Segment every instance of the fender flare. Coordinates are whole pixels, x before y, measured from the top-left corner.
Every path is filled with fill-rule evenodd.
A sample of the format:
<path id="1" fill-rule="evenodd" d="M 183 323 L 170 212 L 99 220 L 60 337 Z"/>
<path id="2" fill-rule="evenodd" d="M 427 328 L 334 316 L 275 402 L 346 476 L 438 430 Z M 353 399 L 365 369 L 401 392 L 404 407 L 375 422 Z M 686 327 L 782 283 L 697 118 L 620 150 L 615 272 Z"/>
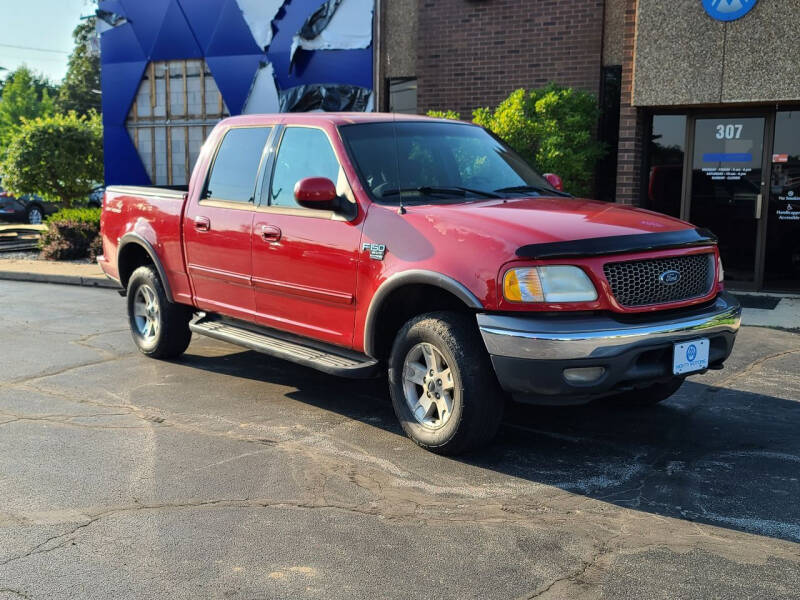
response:
<path id="1" fill-rule="evenodd" d="M 169 302 L 174 303 L 174 299 L 166 273 L 156 252 L 152 245 L 147 240 L 137 233 L 129 232 L 121 237 L 119 241 L 117 253 L 117 273 L 121 274 L 119 260 L 125 247 L 132 244 L 138 245 L 146 251 L 154 265 L 156 269 Z M 121 284 L 127 286 L 127 282 L 122 283 L 121 278 L 120 279 Z"/>
<path id="2" fill-rule="evenodd" d="M 364 352 L 369 356 L 374 356 L 376 351 L 375 342 L 375 333 L 377 326 L 377 321 L 380 310 L 386 300 L 393 291 L 406 285 L 423 284 L 435 286 L 451 293 L 465 303 L 467 307 L 477 310 L 483 310 L 484 306 L 476 296 L 464 285 L 451 277 L 438 272 L 426 270 L 409 270 L 391 275 L 381 284 L 372 297 L 366 316 L 364 330 Z"/>

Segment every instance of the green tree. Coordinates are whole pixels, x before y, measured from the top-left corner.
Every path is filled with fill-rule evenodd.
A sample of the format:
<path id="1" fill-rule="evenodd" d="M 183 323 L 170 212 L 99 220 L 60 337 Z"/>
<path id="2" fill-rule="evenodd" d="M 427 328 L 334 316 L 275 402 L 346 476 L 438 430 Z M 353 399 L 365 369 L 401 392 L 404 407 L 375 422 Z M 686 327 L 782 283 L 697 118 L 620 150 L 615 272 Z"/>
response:
<path id="1" fill-rule="evenodd" d="M 45 90 L 50 98 L 54 98 L 58 93 L 59 88 L 46 77 L 32 71 L 24 66 L 12 72 L 10 72 L 4 80 L 0 81 L 0 97 L 2 97 L 4 87 L 13 82 L 18 72 L 30 77 L 33 86 L 36 90 L 37 97 L 41 100 Z"/>
<path id="2" fill-rule="evenodd" d="M 0 100 L 0 157 L 24 119 L 32 119 L 53 114 L 54 110 L 54 104 L 51 94 L 52 87 L 46 81 L 34 75 L 26 66 L 22 66 L 10 75 L 3 88 Z"/>
<path id="3" fill-rule="evenodd" d="M 594 134 L 599 115 L 596 99 L 589 93 L 549 83 L 545 88 L 527 91 L 523 89 L 516 90 L 493 111 L 488 108 L 477 109 L 473 114 L 474 122 L 494 132 L 541 172 L 551 172 L 562 176 L 566 190 L 577 195 L 588 195 L 591 191 L 595 165 L 605 152 L 605 145 L 596 140 Z"/>
<path id="4" fill-rule="evenodd" d="M 68 112 L 73 110 L 82 115 L 86 115 L 93 110 L 97 112 L 101 111 L 100 80 L 100 58 L 91 48 L 91 41 L 95 34 L 95 18 L 93 17 L 81 22 L 72 33 L 75 45 L 68 61 L 68 69 L 56 99 L 56 108 L 61 112 Z"/>
<path id="5" fill-rule="evenodd" d="M 102 133 L 100 117 L 94 111 L 88 116 L 78 115 L 72 110 L 69 114 L 61 114 L 24 121 L 14 136 L 0 165 L 0 172 L 4 173 L 3 186 L 16 195 L 37 194 L 52 202 L 61 202 L 67 207 L 72 207 L 75 201 L 86 197 L 95 183 L 103 178 Z"/>

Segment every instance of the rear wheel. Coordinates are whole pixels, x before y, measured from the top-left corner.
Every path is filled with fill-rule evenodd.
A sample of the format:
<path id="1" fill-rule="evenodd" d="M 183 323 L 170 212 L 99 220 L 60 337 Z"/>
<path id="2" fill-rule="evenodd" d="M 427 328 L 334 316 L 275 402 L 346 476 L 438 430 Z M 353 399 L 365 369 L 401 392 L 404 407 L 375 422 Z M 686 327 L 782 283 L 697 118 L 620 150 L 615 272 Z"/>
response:
<path id="1" fill-rule="evenodd" d="M 27 210 L 27 220 L 29 224 L 42 224 L 44 216 L 44 212 L 42 208 L 38 205 L 30 205 Z"/>
<path id="2" fill-rule="evenodd" d="M 684 382 L 684 378 L 675 378 L 665 382 L 646 387 L 623 392 L 607 398 L 603 400 L 617 406 L 622 406 L 632 408 L 641 408 L 655 405 L 666 400 L 675 394 Z"/>
<path id="3" fill-rule="evenodd" d="M 129 322 L 133 339 L 142 354 L 155 358 L 172 358 L 180 355 L 186 350 L 191 339 L 191 332 L 189 328 L 192 312 L 189 307 L 169 302 L 157 273 L 152 266 L 143 266 L 136 269 L 129 279 L 127 293 Z"/>
<path id="4" fill-rule="evenodd" d="M 495 436 L 502 418 L 504 400 L 473 317 L 455 312 L 437 312 L 420 315 L 409 321 L 397 334 L 389 361 L 389 378 L 390 392 L 395 412 L 406 434 L 420 446 L 440 454 L 458 454 L 487 443 Z"/>

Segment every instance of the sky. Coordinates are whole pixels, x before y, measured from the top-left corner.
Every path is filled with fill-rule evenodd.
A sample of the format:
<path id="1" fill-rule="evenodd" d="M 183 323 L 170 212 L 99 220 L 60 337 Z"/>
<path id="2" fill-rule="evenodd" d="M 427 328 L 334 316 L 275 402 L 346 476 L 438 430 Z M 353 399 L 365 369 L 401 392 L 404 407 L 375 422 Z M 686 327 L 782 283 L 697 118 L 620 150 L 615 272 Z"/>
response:
<path id="1" fill-rule="evenodd" d="M 0 0 L 0 66 L 11 71 L 24 64 L 37 72 L 44 74 L 55 83 L 59 83 L 66 73 L 68 56 L 73 47 L 72 32 L 79 22 L 80 17 L 92 14 L 94 10 L 94 3 L 89 0 Z M 4 78 L 7 73 L 0 70 L 0 78 Z"/>

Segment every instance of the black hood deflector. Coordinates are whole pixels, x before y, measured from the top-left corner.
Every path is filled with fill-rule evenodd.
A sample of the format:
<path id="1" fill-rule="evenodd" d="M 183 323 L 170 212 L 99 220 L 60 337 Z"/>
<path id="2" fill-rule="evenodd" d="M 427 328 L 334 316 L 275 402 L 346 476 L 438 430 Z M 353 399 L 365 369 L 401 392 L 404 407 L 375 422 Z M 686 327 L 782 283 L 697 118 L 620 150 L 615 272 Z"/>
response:
<path id="1" fill-rule="evenodd" d="M 678 231 L 592 238 L 569 241 L 532 244 L 520 247 L 516 252 L 518 257 L 532 259 L 552 259 L 582 257 L 683 248 L 712 245 L 716 245 L 718 240 L 715 235 L 706 229 L 688 229 Z"/>

